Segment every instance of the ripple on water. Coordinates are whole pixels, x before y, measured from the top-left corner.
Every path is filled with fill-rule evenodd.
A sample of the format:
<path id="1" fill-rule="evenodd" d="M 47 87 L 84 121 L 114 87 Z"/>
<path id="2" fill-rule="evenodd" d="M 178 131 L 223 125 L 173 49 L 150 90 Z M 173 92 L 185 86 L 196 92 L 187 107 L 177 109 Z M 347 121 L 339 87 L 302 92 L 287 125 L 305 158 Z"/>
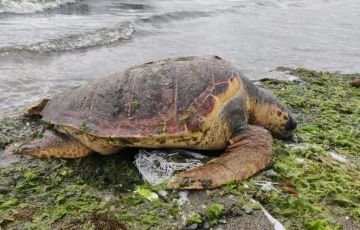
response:
<path id="1" fill-rule="evenodd" d="M 360 17 L 359 13 L 360 1 L 350 0 L 345 4 L 336 0 L 196 0 L 192 1 L 182 0 L 162 1 L 122 0 L 82 1 L 58 0 L 3 0 L 0 4 L 0 12 L 11 4 L 43 4 L 41 10 L 28 14 L 0 13 L 0 106 L 0 114 L 7 113 L 17 107 L 22 108 L 44 96 L 50 96 L 68 87 L 74 86 L 118 70 L 138 64 L 163 58 L 194 55 L 216 54 L 231 62 L 252 79 L 267 77 L 282 78 L 286 77 L 270 71 L 278 66 L 304 67 L 320 70 L 351 72 L 359 72 L 360 52 Z M 55 4 L 55 10 L 44 6 L 48 3 Z"/>

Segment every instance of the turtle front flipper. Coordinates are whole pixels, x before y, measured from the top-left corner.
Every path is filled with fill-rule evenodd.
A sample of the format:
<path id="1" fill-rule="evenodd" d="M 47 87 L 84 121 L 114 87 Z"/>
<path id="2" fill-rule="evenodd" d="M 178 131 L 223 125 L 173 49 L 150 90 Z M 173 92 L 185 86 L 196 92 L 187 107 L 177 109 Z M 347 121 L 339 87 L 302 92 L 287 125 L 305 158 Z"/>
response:
<path id="1" fill-rule="evenodd" d="M 169 188 L 192 189 L 208 189 L 215 188 L 235 180 L 244 180 L 263 169 L 270 163 L 272 151 L 272 144 L 273 142 L 271 134 L 266 130 L 260 127 L 254 126 L 249 126 L 249 129 L 244 133 L 233 137 L 229 140 L 230 144 L 223 155 L 216 159 L 212 160 L 201 166 L 181 172 L 174 177 L 168 185 Z"/>
<path id="2" fill-rule="evenodd" d="M 52 130 L 46 130 L 43 135 L 41 139 L 31 141 L 27 144 L 22 146 L 18 149 L 13 145 L 7 148 L 5 151 L 10 154 L 15 155 L 29 156 L 41 158 L 48 158 L 52 157 L 57 158 L 77 158 L 86 156 L 92 153 L 93 151 L 73 138 L 64 134 L 62 134 Z"/>

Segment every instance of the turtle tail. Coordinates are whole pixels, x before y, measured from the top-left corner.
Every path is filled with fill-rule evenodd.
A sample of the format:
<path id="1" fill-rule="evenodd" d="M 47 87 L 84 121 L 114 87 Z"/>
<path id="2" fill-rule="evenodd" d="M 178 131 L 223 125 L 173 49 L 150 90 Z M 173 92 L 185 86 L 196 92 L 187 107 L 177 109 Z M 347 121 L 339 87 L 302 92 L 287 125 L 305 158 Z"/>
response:
<path id="1" fill-rule="evenodd" d="M 44 98 L 42 99 L 35 105 L 28 108 L 27 109 L 25 113 L 27 115 L 40 115 L 41 112 L 50 100 L 50 98 Z"/>

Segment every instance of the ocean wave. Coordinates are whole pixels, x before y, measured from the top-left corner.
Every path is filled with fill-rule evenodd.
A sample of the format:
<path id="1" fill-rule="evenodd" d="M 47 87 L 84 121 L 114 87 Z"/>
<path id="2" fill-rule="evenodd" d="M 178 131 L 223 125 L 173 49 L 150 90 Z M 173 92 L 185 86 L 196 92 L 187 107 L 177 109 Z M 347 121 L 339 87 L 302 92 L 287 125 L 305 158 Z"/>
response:
<path id="1" fill-rule="evenodd" d="M 185 20 L 195 18 L 207 17 L 211 17 L 214 12 L 196 11 L 174 11 L 176 12 L 171 12 L 163 14 L 159 14 L 153 15 L 150 17 L 140 19 L 137 21 L 148 23 L 153 23 L 162 22 L 160 23 L 175 21 Z"/>
<path id="2" fill-rule="evenodd" d="M 36 52 L 48 52 L 67 51 L 101 45 L 108 44 L 124 39 L 130 39 L 135 29 L 132 23 L 128 21 L 120 23 L 113 27 L 100 29 L 93 32 L 87 32 L 89 33 L 71 35 L 63 37 L 40 42 L 27 45 L 18 45 L 1 48 L 0 51 L 4 52 L 13 51 L 20 51 L 22 50 Z"/>
<path id="3" fill-rule="evenodd" d="M 52 9 L 60 7 L 59 6 L 78 2 L 78 0 L 1 0 L 0 3 L 0 13 L 6 13 L 23 14 L 27 14 L 39 12 L 49 9 Z"/>
<path id="4" fill-rule="evenodd" d="M 112 8 L 116 8 L 124 10 L 129 10 L 140 11 L 142 12 L 148 10 L 152 10 L 157 8 L 147 2 L 143 4 L 139 3 L 121 3 L 113 2 L 112 4 Z"/>

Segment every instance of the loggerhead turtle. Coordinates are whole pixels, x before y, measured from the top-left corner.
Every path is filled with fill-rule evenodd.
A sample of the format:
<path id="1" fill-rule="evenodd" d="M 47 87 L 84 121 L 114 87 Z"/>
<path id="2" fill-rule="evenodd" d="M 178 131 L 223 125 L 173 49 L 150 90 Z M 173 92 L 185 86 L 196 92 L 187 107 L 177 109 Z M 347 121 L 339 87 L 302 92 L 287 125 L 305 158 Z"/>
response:
<path id="1" fill-rule="evenodd" d="M 156 61 L 133 67 L 98 79 L 82 86 L 70 89 L 56 95 L 51 100 L 45 99 L 35 106 L 27 110 L 27 114 L 41 114 L 43 121 L 54 125 L 54 129 L 47 130 L 41 139 L 32 141 L 24 146 L 17 152 L 7 151 L 13 154 L 45 158 L 49 157 L 64 158 L 74 158 L 83 157 L 95 152 L 106 155 L 115 153 L 126 147 L 167 148 L 182 148 L 207 150 L 226 149 L 221 156 L 203 165 L 179 173 L 170 182 L 167 187 L 193 189 L 214 188 L 235 180 L 243 180 L 263 169 L 270 163 L 272 152 L 272 133 L 275 137 L 284 138 L 293 137 L 297 124 L 287 108 L 272 94 L 256 86 L 236 69 L 233 65 L 217 56 L 203 56 L 201 57 L 186 57 Z"/>

